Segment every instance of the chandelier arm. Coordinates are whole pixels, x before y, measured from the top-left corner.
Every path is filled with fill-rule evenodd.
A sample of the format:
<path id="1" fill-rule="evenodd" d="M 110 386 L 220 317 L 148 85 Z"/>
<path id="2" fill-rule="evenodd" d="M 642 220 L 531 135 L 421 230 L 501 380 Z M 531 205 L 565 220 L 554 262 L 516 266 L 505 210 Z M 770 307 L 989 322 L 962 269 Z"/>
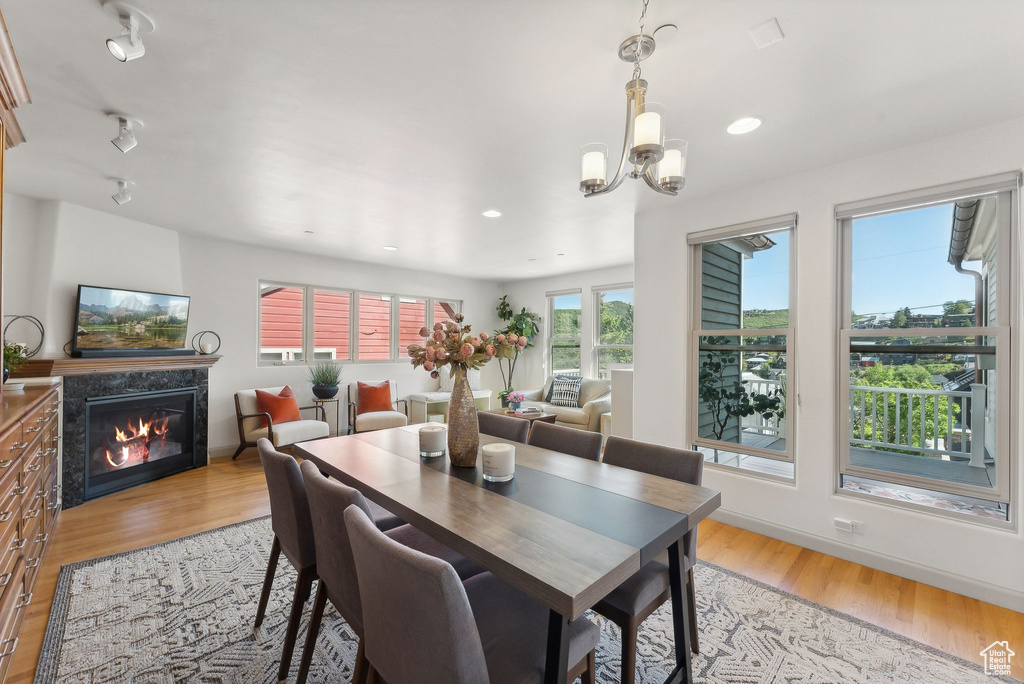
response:
<path id="1" fill-rule="evenodd" d="M 647 172 L 642 177 L 646 184 L 653 190 L 661 194 L 672 196 L 677 196 L 677 191 L 667 190 L 661 187 L 654 178 L 653 174 L 653 170 L 649 168 Z"/>
<path id="2" fill-rule="evenodd" d="M 633 115 L 634 109 L 634 98 L 631 92 L 627 95 L 626 116 L 626 123 L 623 143 L 623 147 L 618 168 L 614 177 L 607 185 L 599 190 L 585 194 L 585 198 L 596 195 L 606 194 L 616 189 L 625 179 L 627 175 L 624 173 L 628 160 L 628 152 L 633 133 L 634 119 Z"/>

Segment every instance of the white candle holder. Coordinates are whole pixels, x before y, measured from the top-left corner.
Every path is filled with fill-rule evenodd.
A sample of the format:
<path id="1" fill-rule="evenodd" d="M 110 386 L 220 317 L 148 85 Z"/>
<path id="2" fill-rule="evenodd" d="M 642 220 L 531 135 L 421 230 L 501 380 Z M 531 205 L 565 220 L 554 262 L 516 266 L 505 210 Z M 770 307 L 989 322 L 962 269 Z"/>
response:
<path id="1" fill-rule="evenodd" d="M 420 456 L 425 459 L 430 459 L 442 456 L 446 453 L 447 431 L 445 427 L 438 425 L 427 425 L 420 429 L 419 434 Z"/>
<path id="2" fill-rule="evenodd" d="M 505 443 L 486 444 L 482 447 L 483 455 L 483 479 L 489 482 L 506 482 L 513 479 L 515 470 L 515 449 L 513 445 Z"/>

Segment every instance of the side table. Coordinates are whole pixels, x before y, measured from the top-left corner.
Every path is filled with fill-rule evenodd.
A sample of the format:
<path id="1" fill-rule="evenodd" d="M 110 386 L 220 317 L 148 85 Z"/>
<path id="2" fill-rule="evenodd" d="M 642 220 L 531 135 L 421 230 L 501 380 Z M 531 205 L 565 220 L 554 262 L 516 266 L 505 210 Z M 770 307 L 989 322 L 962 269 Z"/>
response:
<path id="1" fill-rule="evenodd" d="M 340 435 L 340 398 L 337 396 L 329 399 L 325 399 L 313 398 L 313 402 L 323 408 L 325 417 L 327 414 L 326 404 L 335 403 L 335 409 L 336 419 L 333 432 L 328 433 L 335 436 Z"/>

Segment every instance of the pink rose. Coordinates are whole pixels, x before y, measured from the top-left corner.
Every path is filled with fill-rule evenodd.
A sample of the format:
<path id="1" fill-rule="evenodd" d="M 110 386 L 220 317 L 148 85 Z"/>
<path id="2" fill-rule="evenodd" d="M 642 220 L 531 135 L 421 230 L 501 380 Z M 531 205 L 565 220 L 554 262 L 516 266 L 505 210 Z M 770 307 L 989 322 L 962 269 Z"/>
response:
<path id="1" fill-rule="evenodd" d="M 513 333 L 508 336 L 508 341 L 511 343 L 515 344 L 519 338 L 518 334 Z"/>
<path id="2" fill-rule="evenodd" d="M 457 333 L 453 333 L 449 335 L 449 339 L 454 342 L 458 342 L 459 340 L 459 336 Z"/>
<path id="3" fill-rule="evenodd" d="M 438 348 L 435 352 L 435 359 L 439 361 L 443 361 L 449 357 L 447 351 L 442 348 Z"/>
<path id="4" fill-rule="evenodd" d="M 507 338 L 504 334 L 500 334 L 496 337 L 496 341 L 500 344 L 504 344 L 505 343 Z"/>
<path id="5" fill-rule="evenodd" d="M 472 345 L 476 347 L 480 345 L 480 339 L 477 337 L 473 337 L 471 341 Z"/>
<path id="6" fill-rule="evenodd" d="M 461 354 L 468 359 L 468 358 L 472 356 L 474 352 L 474 349 L 472 345 L 468 343 L 464 343 L 460 349 Z"/>
<path id="7" fill-rule="evenodd" d="M 516 343 L 516 347 L 521 350 L 526 347 L 526 342 L 525 338 L 519 338 L 519 339 Z"/>
<path id="8" fill-rule="evenodd" d="M 443 341 L 444 340 L 444 336 L 443 332 L 439 331 L 435 331 L 433 335 L 433 339 L 437 342 L 439 343 Z"/>
<path id="9" fill-rule="evenodd" d="M 492 357 L 495 356 L 497 350 L 496 349 L 493 345 L 488 345 L 485 350 L 485 352 L 488 357 Z"/>
<path id="10" fill-rule="evenodd" d="M 443 326 L 442 323 L 438 322 L 434 324 L 433 329 L 435 331 L 439 331 L 443 330 Z"/>
<path id="11" fill-rule="evenodd" d="M 525 336 L 521 336 L 518 341 L 524 346 L 528 344 L 529 340 L 529 338 Z"/>
<path id="12" fill-rule="evenodd" d="M 427 371 L 433 371 L 435 366 L 433 362 L 431 361 L 425 361 L 423 365 L 424 369 Z"/>
<path id="13" fill-rule="evenodd" d="M 427 361 L 433 361 L 435 358 L 435 350 L 431 347 L 427 347 L 425 351 L 425 357 Z"/>
<path id="14" fill-rule="evenodd" d="M 484 331 L 480 333 L 480 339 L 484 341 L 487 341 L 489 337 L 488 333 Z"/>
<path id="15" fill-rule="evenodd" d="M 419 336 L 425 338 L 429 336 L 430 332 L 427 327 L 423 326 L 419 331 Z"/>

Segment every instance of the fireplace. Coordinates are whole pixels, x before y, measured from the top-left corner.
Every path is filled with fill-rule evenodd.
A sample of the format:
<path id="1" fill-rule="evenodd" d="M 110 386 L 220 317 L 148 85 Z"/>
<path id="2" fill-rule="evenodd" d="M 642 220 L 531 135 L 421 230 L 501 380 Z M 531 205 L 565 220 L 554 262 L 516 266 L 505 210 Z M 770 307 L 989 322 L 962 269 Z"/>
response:
<path id="1" fill-rule="evenodd" d="M 196 418 L 197 386 L 174 389 L 85 398 L 85 466 L 83 499 L 87 500 L 201 465 L 196 446 Z"/>

